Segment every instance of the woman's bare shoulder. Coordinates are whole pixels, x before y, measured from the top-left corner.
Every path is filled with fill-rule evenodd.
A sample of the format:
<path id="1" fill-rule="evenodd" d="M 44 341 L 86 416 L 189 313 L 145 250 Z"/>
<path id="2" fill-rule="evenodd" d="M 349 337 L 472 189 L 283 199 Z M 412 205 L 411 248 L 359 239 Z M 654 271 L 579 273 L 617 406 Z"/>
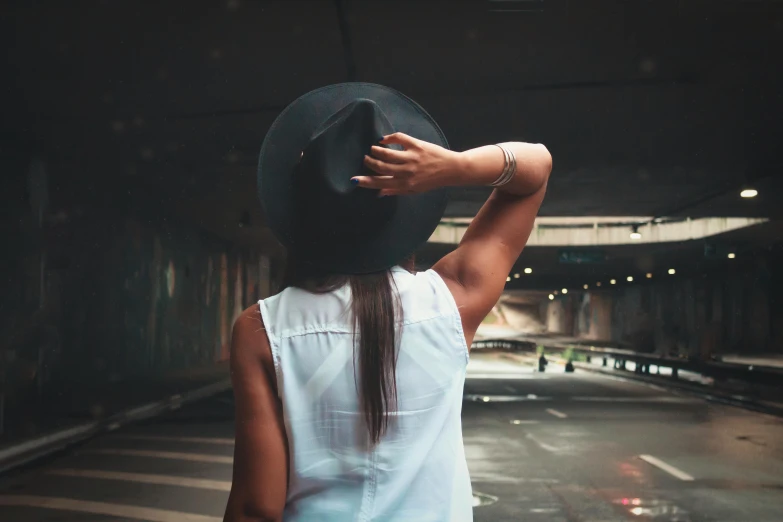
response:
<path id="1" fill-rule="evenodd" d="M 255 303 L 243 311 L 233 324 L 231 346 L 231 358 L 233 363 L 241 361 L 248 362 L 252 360 L 261 361 L 265 366 L 272 363 L 272 354 L 262 317 L 258 303 Z"/>

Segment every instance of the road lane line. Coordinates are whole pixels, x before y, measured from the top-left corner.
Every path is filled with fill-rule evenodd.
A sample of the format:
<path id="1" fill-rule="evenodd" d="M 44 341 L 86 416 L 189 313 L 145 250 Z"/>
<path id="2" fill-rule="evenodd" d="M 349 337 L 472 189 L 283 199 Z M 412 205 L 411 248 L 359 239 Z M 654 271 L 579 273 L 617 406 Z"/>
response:
<path id="1" fill-rule="evenodd" d="M 215 490 L 228 492 L 231 488 L 231 482 L 183 477 L 152 474 L 144 474 L 85 469 L 78 469 L 62 468 L 48 471 L 47 474 L 53 475 L 84 478 L 144 483 L 149 484 L 168 485 L 192 488 Z"/>
<path id="2" fill-rule="evenodd" d="M 137 440 L 157 441 L 166 442 L 180 442 L 206 444 L 225 445 L 234 446 L 234 438 L 202 437 L 186 437 L 164 436 L 140 435 L 116 435 L 117 438 Z"/>
<path id="3" fill-rule="evenodd" d="M 589 402 L 598 402 L 639 403 L 695 403 L 700 401 L 695 398 L 662 396 L 660 397 L 605 397 L 597 396 L 595 397 L 574 397 L 570 400 L 576 401 Z"/>
<path id="4" fill-rule="evenodd" d="M 129 505 L 51 497 L 27 495 L 0 495 L 0 506 L 17 506 L 88 513 L 141 520 L 148 522 L 221 522 L 222 518 L 182 512 Z"/>
<path id="5" fill-rule="evenodd" d="M 694 477 L 682 471 L 651 455 L 639 455 L 640 459 L 658 468 L 683 481 L 691 481 L 695 480 Z"/>
<path id="6" fill-rule="evenodd" d="M 174 452 L 125 449 L 88 449 L 81 453 L 103 454 L 107 455 L 130 456 L 156 458 L 191 461 L 198 462 L 205 462 L 231 464 L 233 463 L 233 457 L 194 453 Z"/>
<path id="7" fill-rule="evenodd" d="M 468 373 L 466 376 L 466 380 L 519 380 L 548 379 L 550 376 L 543 376 L 540 374 L 527 373 L 523 374 L 511 373 Z"/>
<path id="8" fill-rule="evenodd" d="M 530 433 L 527 433 L 525 437 L 532 441 L 540 447 L 545 450 L 551 452 L 556 453 L 559 451 L 557 447 L 552 446 L 539 440 Z"/>
<path id="9" fill-rule="evenodd" d="M 504 386 L 505 390 L 511 393 L 516 393 L 516 389 L 514 387 L 510 386 Z"/>
<path id="10" fill-rule="evenodd" d="M 561 418 L 566 418 L 569 416 L 568 415 L 564 413 L 557 410 L 551 409 L 546 409 L 546 412 L 554 416 L 563 419 Z"/>

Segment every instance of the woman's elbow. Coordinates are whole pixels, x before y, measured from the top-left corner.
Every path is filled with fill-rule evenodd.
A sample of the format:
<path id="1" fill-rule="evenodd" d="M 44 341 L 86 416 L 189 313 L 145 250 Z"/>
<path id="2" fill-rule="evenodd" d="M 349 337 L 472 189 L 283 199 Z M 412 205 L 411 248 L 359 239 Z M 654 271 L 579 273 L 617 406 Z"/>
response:
<path id="1" fill-rule="evenodd" d="M 540 169 L 545 182 L 548 178 L 553 168 L 553 161 L 551 153 L 545 145 L 539 143 L 538 146 L 540 153 Z"/>

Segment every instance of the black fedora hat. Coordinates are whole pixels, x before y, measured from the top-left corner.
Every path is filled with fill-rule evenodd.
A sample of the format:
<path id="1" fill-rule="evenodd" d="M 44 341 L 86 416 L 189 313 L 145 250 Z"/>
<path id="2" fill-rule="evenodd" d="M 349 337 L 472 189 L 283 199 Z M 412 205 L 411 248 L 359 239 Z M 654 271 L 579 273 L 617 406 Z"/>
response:
<path id="1" fill-rule="evenodd" d="M 353 176 L 373 174 L 363 165 L 363 158 L 382 137 L 398 131 L 448 149 L 445 135 L 426 111 L 410 98 L 388 87 L 365 83 L 342 83 L 319 88 L 296 99 L 276 118 L 265 138 L 261 149 L 258 170 L 258 193 L 270 228 L 302 271 L 308 273 L 357 274 L 381 271 L 391 267 L 412 253 L 431 236 L 445 211 L 447 196 L 445 189 L 411 195 L 378 197 L 378 191 L 355 186 L 350 182 Z"/>

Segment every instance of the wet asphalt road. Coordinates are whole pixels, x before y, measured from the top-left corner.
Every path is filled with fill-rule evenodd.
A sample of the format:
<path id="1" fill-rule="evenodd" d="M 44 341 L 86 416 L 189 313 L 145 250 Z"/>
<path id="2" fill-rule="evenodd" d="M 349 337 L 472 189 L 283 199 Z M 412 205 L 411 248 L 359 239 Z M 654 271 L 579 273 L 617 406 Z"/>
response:
<path id="1" fill-rule="evenodd" d="M 475 521 L 615 522 L 628 520 L 698 522 L 783 522 L 783 419 L 774 418 L 603 376 L 581 372 L 566 374 L 554 363 L 545 374 L 534 373 L 531 367 L 501 354 L 473 354 L 463 413 L 464 439 L 476 497 L 486 504 L 474 508 Z M 181 409 L 172 414 L 95 439 L 59 457 L 0 480 L 0 519 L 4 522 L 148 521 L 171 522 L 218 522 L 221 518 L 231 481 L 232 406 L 229 394 Z"/>

